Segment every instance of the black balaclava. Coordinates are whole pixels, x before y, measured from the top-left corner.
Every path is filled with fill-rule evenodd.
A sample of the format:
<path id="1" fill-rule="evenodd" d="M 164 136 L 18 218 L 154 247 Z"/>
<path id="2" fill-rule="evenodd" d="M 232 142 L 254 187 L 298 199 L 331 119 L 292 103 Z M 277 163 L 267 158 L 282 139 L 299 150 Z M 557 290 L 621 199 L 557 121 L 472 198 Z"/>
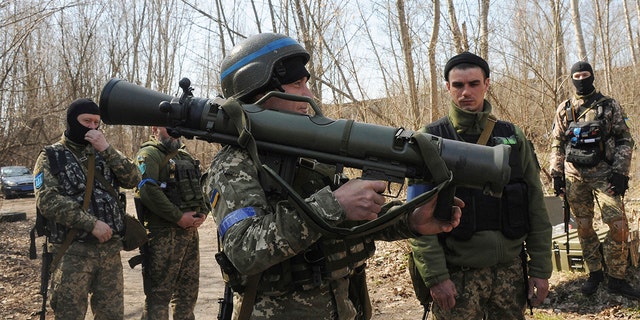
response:
<path id="1" fill-rule="evenodd" d="M 75 143 L 83 145 L 87 145 L 89 143 L 85 139 L 86 133 L 92 129 L 84 126 L 78 122 L 77 117 L 82 114 L 91 114 L 100 115 L 99 107 L 93 100 L 86 98 L 78 98 L 69 105 L 67 112 L 67 121 L 66 123 L 67 127 L 64 134 L 69 140 Z"/>
<path id="2" fill-rule="evenodd" d="M 582 96 L 588 95 L 593 92 L 595 88 L 593 84 L 594 80 L 594 76 L 593 72 L 592 67 L 588 62 L 583 61 L 579 61 L 574 64 L 571 68 L 571 77 L 574 87 L 575 85 L 577 95 Z M 582 71 L 589 71 L 591 75 L 590 77 L 581 80 L 577 80 L 573 79 L 573 74 L 577 72 L 581 72 Z"/>

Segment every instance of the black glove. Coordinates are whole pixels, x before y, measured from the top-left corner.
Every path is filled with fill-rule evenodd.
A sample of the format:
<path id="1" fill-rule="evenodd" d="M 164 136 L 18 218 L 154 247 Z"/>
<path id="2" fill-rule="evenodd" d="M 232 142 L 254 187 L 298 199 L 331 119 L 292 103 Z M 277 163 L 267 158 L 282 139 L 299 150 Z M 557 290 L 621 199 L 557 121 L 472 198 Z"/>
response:
<path id="1" fill-rule="evenodd" d="M 564 190 L 563 190 L 565 187 L 566 186 L 564 177 L 560 176 L 554 176 L 553 179 L 554 188 L 555 192 L 555 196 L 559 196 L 559 195 L 564 193 Z"/>
<path id="2" fill-rule="evenodd" d="M 621 174 L 617 173 L 614 172 L 609 179 L 610 187 L 610 188 L 613 192 L 614 196 L 624 196 L 625 193 L 628 188 L 628 183 L 629 177 L 626 176 Z"/>

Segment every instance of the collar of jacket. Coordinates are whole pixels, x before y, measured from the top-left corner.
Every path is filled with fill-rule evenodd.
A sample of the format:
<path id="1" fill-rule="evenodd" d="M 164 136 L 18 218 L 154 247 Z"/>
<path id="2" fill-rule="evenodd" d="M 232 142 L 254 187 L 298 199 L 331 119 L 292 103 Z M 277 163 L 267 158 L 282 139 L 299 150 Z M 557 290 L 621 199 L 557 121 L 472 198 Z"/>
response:
<path id="1" fill-rule="evenodd" d="M 82 155 L 87 155 L 92 154 L 97 152 L 93 151 L 95 150 L 91 144 L 84 145 L 76 143 L 70 140 L 63 134 L 60 143 L 67 147 L 67 148 L 75 154 L 79 156 Z"/>
<path id="2" fill-rule="evenodd" d="M 479 112 L 472 112 L 464 110 L 460 108 L 452 102 L 451 103 L 448 116 L 458 134 L 481 134 L 484 128 L 488 118 L 492 110 L 491 104 L 485 99 L 484 102 L 483 111 Z"/>
<path id="3" fill-rule="evenodd" d="M 577 100 L 582 100 L 586 101 L 590 99 L 593 96 L 600 92 L 596 89 L 595 88 L 592 92 L 586 95 L 582 96 L 575 94 L 574 93 L 574 98 Z"/>
<path id="4" fill-rule="evenodd" d="M 148 141 L 144 142 L 141 146 L 140 148 L 143 148 L 149 146 L 153 146 L 157 148 L 162 152 L 166 154 L 170 153 L 172 151 L 167 150 L 167 149 L 157 137 L 153 135 L 151 135 Z M 184 150 L 186 146 L 182 142 L 178 150 Z"/>

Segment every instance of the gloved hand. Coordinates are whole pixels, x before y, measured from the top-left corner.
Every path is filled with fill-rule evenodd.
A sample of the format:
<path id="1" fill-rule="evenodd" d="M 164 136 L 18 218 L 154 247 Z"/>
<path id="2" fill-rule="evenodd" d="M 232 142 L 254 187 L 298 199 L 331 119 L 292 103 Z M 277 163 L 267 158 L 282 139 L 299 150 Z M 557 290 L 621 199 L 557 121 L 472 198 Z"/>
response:
<path id="1" fill-rule="evenodd" d="M 619 173 L 614 172 L 609 179 L 610 186 L 610 190 L 612 190 L 614 196 L 624 196 L 625 193 L 628 188 L 628 182 L 629 178 L 626 176 Z"/>
<path id="2" fill-rule="evenodd" d="M 560 194 L 564 194 L 564 190 L 565 186 L 566 186 L 564 177 L 560 176 L 554 176 L 553 178 L 553 182 L 554 186 L 555 196 L 559 196 Z"/>

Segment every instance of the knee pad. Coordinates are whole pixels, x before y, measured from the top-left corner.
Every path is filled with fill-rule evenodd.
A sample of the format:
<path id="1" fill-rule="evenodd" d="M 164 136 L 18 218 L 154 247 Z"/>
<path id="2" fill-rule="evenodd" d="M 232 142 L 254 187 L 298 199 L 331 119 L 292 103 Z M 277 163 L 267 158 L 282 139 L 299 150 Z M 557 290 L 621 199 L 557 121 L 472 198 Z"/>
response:
<path id="1" fill-rule="evenodd" d="M 593 224 L 592 218 L 584 217 L 586 218 L 576 218 L 577 228 L 578 234 L 580 238 L 589 238 L 596 235 L 596 233 L 593 227 L 592 222 Z"/>
<path id="2" fill-rule="evenodd" d="M 628 225 L 626 219 L 622 218 L 622 219 L 615 220 L 608 223 L 610 230 L 609 230 L 612 240 L 619 243 L 627 241 L 628 237 L 629 230 L 628 229 Z"/>

